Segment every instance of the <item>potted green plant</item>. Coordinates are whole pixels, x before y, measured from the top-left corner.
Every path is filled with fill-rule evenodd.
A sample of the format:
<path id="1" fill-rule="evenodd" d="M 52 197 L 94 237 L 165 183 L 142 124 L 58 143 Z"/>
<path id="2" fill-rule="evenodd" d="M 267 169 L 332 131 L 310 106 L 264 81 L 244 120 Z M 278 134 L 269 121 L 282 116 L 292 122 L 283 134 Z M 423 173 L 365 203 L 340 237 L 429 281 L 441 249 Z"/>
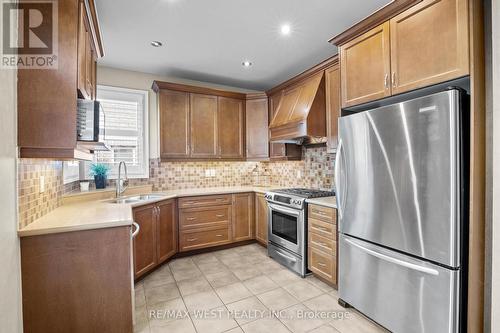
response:
<path id="1" fill-rule="evenodd" d="M 97 189 L 103 189 L 106 187 L 107 181 L 107 177 L 110 169 L 108 165 L 99 163 L 95 163 L 90 166 L 90 175 L 94 177 L 96 188 Z"/>

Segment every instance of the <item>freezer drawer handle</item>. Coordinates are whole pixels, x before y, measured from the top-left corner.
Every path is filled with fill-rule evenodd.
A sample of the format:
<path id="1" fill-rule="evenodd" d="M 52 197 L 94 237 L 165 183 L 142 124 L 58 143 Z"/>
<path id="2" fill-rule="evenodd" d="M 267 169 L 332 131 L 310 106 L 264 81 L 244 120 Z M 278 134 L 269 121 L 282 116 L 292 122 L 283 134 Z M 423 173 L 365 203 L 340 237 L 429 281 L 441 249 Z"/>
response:
<path id="1" fill-rule="evenodd" d="M 344 239 L 346 243 L 356 247 L 365 252 L 373 256 L 386 261 L 405 267 L 418 271 L 428 274 L 439 276 L 439 272 L 437 270 L 425 267 L 415 264 L 411 263 L 395 258 L 386 255 L 370 249 L 358 244 L 353 241 L 349 239 Z"/>

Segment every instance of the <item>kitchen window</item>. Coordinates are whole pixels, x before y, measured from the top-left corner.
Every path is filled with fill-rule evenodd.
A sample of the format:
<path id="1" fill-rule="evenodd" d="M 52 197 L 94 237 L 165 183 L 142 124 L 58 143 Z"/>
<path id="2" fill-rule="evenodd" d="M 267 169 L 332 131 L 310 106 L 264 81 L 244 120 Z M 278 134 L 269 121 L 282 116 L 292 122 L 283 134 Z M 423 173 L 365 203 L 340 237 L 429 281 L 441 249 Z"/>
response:
<path id="1" fill-rule="evenodd" d="M 148 92 L 146 91 L 97 85 L 97 98 L 100 102 L 105 115 L 100 117 L 100 125 L 101 131 L 99 140 L 105 143 L 110 149 L 110 151 L 95 151 L 93 163 L 103 163 L 108 164 L 111 168 L 109 178 L 117 178 L 118 166 L 121 161 L 125 161 L 127 165 L 128 173 L 129 178 L 149 178 L 148 107 Z M 91 178 L 89 175 L 89 168 L 91 163 L 86 162 L 84 168 L 85 178 Z"/>

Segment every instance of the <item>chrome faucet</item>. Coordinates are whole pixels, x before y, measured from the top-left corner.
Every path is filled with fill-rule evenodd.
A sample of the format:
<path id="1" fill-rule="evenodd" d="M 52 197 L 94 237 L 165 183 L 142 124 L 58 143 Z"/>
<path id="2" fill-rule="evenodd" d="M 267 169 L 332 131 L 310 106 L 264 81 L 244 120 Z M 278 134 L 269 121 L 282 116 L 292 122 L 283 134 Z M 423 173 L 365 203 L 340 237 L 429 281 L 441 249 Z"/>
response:
<path id="1" fill-rule="evenodd" d="M 128 186 L 129 182 L 128 176 L 126 163 L 122 160 L 119 164 L 118 171 L 118 177 L 116 187 L 116 197 L 120 197 L 123 192 L 125 191 Z M 121 169 L 122 165 L 124 166 L 125 174 L 125 178 L 123 181 L 121 178 Z"/>

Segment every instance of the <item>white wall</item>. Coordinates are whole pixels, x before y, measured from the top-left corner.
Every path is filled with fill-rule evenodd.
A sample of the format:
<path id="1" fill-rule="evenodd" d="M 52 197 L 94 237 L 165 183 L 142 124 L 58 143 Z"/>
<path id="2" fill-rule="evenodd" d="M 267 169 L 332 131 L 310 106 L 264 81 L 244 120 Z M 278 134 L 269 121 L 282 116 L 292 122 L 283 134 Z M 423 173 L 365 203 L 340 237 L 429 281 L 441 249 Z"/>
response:
<path id="1" fill-rule="evenodd" d="M 208 83 L 169 77 L 125 70 L 101 66 L 97 67 L 97 83 L 101 85 L 108 85 L 118 87 L 146 90 L 149 90 L 149 121 L 150 125 L 149 129 L 150 145 L 150 158 L 154 158 L 159 157 L 158 113 L 156 94 L 151 88 L 154 80 L 173 82 L 222 89 L 239 92 L 253 92 L 255 91 Z"/>
<path id="2" fill-rule="evenodd" d="M 16 74 L 15 70 L 8 70 L 0 69 L 0 143 L 0 189 L 0 305 L 0 332 L 13 333 L 22 331 L 21 298 L 20 273 L 20 257 L 19 240 L 17 234 L 17 193 L 16 184 L 17 174 L 16 165 L 17 137 L 16 130 L 17 126 L 16 122 L 17 116 L 16 101 L 17 97 Z"/>

